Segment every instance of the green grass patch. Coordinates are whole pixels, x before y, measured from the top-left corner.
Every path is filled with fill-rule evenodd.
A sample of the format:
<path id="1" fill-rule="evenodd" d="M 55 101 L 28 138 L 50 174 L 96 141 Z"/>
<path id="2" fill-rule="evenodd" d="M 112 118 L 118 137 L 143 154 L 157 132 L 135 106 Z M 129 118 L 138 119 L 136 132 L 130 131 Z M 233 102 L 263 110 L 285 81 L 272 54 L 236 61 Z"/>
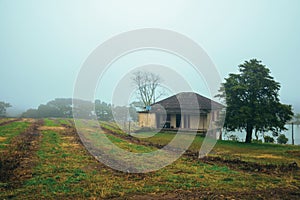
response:
<path id="1" fill-rule="evenodd" d="M 47 118 L 45 118 L 44 120 L 44 124 L 45 126 L 49 126 L 56 127 L 54 126 L 59 126 L 61 125 L 57 123 L 56 120 Z"/>
<path id="2" fill-rule="evenodd" d="M 127 135 L 128 134 L 121 129 L 120 128 L 117 124 L 112 122 L 110 123 L 111 122 L 100 121 L 99 123 L 101 127 L 105 129 L 113 132 L 117 134 L 123 135 Z"/>
<path id="3" fill-rule="evenodd" d="M 296 162 L 300 163 L 300 156 L 300 146 L 272 144 L 262 143 L 264 144 L 254 143 L 248 144 L 239 142 L 227 141 L 222 141 L 218 140 L 209 155 L 214 156 L 218 156 L 227 159 L 240 159 L 244 161 L 257 163 L 262 164 L 276 164 L 278 165 L 286 163 Z M 176 133 L 168 132 L 161 132 L 163 133 L 158 133 L 151 137 L 139 138 L 140 140 L 164 146 L 166 145 L 174 138 Z M 205 138 L 201 136 L 196 136 L 193 141 L 193 142 L 189 148 L 189 150 L 193 152 L 198 153 Z M 150 135 L 154 134 L 150 132 L 146 132 L 144 133 L 138 133 L 144 136 Z"/>
<path id="4" fill-rule="evenodd" d="M 85 135 L 85 137 L 93 141 L 93 145 L 97 147 L 105 148 L 105 144 L 108 148 L 111 144 L 108 143 L 106 144 L 103 143 L 103 137 L 107 137 L 109 140 L 111 142 L 121 148 L 130 152 L 141 153 L 145 153 L 154 151 L 156 149 L 153 147 L 141 145 L 138 145 L 129 141 L 116 136 L 97 132 L 93 133 L 88 134 Z"/>
<path id="5" fill-rule="evenodd" d="M 52 130 L 42 131 L 42 140 L 37 154 L 38 158 L 36 167 L 33 170 L 33 176 L 22 185 L 17 188 L 10 189 L 5 187 L 5 183 L 1 183 L 0 188 L 0 199 L 16 198 L 21 199 L 87 199 L 110 198 L 118 197 L 126 199 L 128 195 L 156 193 L 163 192 L 172 192 L 175 190 L 197 190 L 214 192 L 218 193 L 223 191 L 238 192 L 248 191 L 253 193 L 266 190 L 272 190 L 277 191 L 283 188 L 290 188 L 296 190 L 300 187 L 298 172 L 289 172 L 285 174 L 272 174 L 241 171 L 234 170 L 224 165 L 213 164 L 207 164 L 198 159 L 183 156 L 171 164 L 157 171 L 144 174 L 130 174 L 116 171 L 102 164 L 89 154 L 81 144 L 76 141 L 76 134 L 64 133 L 62 128 L 61 132 Z M 230 158 L 234 158 L 238 155 L 250 160 L 251 156 L 259 156 L 270 153 L 274 156 L 284 156 L 288 153 L 292 155 L 286 159 L 297 159 L 298 151 L 298 147 L 268 145 L 258 146 L 258 144 L 251 144 L 246 147 L 239 143 L 219 141 L 213 151 L 214 156 L 221 156 Z M 154 147 L 132 143 L 125 139 L 111 134 L 107 134 L 108 139 L 123 149 L 132 152 L 144 152 L 156 150 Z M 141 139 L 142 140 L 159 144 L 166 144 L 174 137 L 174 133 L 159 133 L 152 137 Z M 83 136 L 90 140 L 99 141 L 106 135 L 102 132 L 98 132 L 91 130 Z M 197 152 L 199 151 L 199 146 L 203 141 L 202 137 L 197 136 L 192 144 L 190 149 Z M 253 162 L 260 162 L 259 158 L 254 158 Z M 93 122 L 83 121 L 84 124 Z M 57 123 L 62 123 L 60 119 Z"/>
<path id="6" fill-rule="evenodd" d="M 62 125 L 67 125 L 72 126 L 73 124 L 73 119 L 58 119 L 58 122 Z"/>
<path id="7" fill-rule="evenodd" d="M 13 122 L 3 126 L 0 126 L 0 149 L 4 149 L 10 143 L 12 139 L 13 138 L 23 132 L 28 128 L 29 124 L 28 122 L 21 122 L 17 121 L 19 122 Z"/>
<path id="8" fill-rule="evenodd" d="M 78 154 L 73 154 L 71 148 L 71 143 L 65 143 L 69 141 L 67 141 L 58 133 L 54 131 L 43 131 L 43 137 L 41 145 L 39 151 L 37 152 L 39 159 L 39 165 L 35 169 L 33 178 L 29 179 L 25 184 L 23 190 L 27 191 L 31 190 L 44 196 L 45 197 L 50 197 L 54 195 L 61 196 L 71 196 L 75 193 L 79 193 L 81 190 L 78 186 L 74 187 L 72 186 L 88 178 L 85 172 L 80 168 L 84 166 L 81 162 L 86 159 L 86 155 Z"/>

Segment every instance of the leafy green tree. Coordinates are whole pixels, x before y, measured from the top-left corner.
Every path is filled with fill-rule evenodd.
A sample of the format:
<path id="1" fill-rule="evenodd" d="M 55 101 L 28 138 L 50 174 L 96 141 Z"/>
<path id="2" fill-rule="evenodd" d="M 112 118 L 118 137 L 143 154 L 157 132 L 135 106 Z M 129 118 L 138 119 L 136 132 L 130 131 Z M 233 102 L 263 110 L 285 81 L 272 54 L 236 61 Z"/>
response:
<path id="1" fill-rule="evenodd" d="M 278 138 L 277 139 L 277 143 L 282 144 L 286 144 L 288 142 L 288 138 L 283 134 L 280 134 Z"/>
<path id="2" fill-rule="evenodd" d="M 72 99 L 70 98 L 57 98 L 53 100 L 44 105 L 44 104 L 39 105 L 38 109 L 29 109 L 25 112 L 22 115 L 22 117 L 36 118 L 53 117 L 71 118 L 72 116 Z"/>
<path id="3" fill-rule="evenodd" d="M 239 66 L 239 74 L 229 74 L 229 77 L 225 79 L 225 83 L 223 83 L 218 96 L 226 99 L 227 108 L 224 127 L 225 127 L 227 131 L 246 130 L 246 136 L 245 143 L 251 143 L 253 132 L 261 132 L 272 131 L 274 135 L 278 135 L 278 132 L 287 129 L 283 126 L 292 118 L 293 113 L 290 105 L 280 104 L 279 95 L 280 84 L 274 80 L 274 79 L 270 74 L 270 70 L 258 60 L 254 59 L 245 62 Z"/>
<path id="4" fill-rule="evenodd" d="M 84 100 L 77 99 L 73 99 L 74 104 L 73 105 L 73 113 L 74 117 L 78 118 L 87 119 L 93 119 L 93 116 L 97 113 L 94 113 L 95 107 L 95 103 L 93 102 L 88 101 Z"/>
<path id="5" fill-rule="evenodd" d="M 60 111 L 60 110 L 55 107 L 54 107 L 47 105 L 41 104 L 38 108 L 38 115 L 40 118 L 51 117 L 62 117 Z"/>
<path id="6" fill-rule="evenodd" d="M 1 101 L 0 102 L 0 117 L 5 117 L 6 115 L 6 109 L 12 106 L 8 103 Z"/>
<path id="7" fill-rule="evenodd" d="M 105 121 L 109 121 L 113 120 L 112 107 L 112 105 L 104 102 L 99 101 L 101 100 L 96 100 L 95 103 L 95 111 L 98 119 L 101 120 Z"/>
<path id="8" fill-rule="evenodd" d="M 53 113 L 53 116 L 54 114 L 56 118 L 57 117 L 71 118 L 73 114 L 72 113 L 72 99 L 70 98 L 56 98 L 56 99 L 51 101 L 46 104 Z"/>
<path id="9" fill-rule="evenodd" d="M 129 117 L 134 121 L 137 121 L 137 111 L 133 104 L 129 104 L 131 105 L 129 107 L 123 106 L 116 106 L 116 107 L 110 104 L 103 102 L 102 102 L 99 100 L 95 100 L 95 110 L 97 117 L 99 120 L 108 121 L 116 120 L 119 121 L 122 119 L 123 122 L 126 119 L 127 122 Z M 114 119 L 115 116 L 118 119 Z"/>
<path id="10" fill-rule="evenodd" d="M 22 114 L 21 116 L 25 118 L 39 118 L 39 114 L 37 109 L 29 109 L 23 113 Z"/>

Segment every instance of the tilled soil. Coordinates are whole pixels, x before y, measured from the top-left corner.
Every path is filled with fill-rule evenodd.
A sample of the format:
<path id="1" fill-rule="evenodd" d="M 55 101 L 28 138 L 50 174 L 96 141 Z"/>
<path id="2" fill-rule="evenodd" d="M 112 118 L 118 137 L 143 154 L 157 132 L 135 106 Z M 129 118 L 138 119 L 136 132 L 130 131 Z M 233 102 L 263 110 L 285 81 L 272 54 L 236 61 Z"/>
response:
<path id="1" fill-rule="evenodd" d="M 281 200 L 295 200 L 299 199 L 300 191 L 285 188 L 281 188 L 280 190 L 268 190 L 258 191 L 260 190 L 252 191 L 241 191 L 237 192 L 227 191 L 219 191 L 193 190 L 188 191 L 182 190 L 178 190 L 170 192 L 159 193 L 157 194 L 135 195 L 129 196 L 125 198 L 124 197 L 115 199 L 150 200 L 162 199 L 167 200 L 192 200 L 196 199 L 219 200 L 241 200 L 239 199 L 248 200 L 264 199 Z"/>
<path id="2" fill-rule="evenodd" d="M 41 134 L 37 128 L 43 124 L 43 120 L 38 120 L 31 124 L 31 126 L 22 133 L 14 138 L 8 146 L 7 150 L 1 155 L 0 160 L 0 182 L 7 182 L 7 187 L 13 187 L 17 186 L 23 182 L 23 181 L 32 177 L 32 170 L 36 164 L 37 159 L 36 156 L 36 152 L 39 147 L 39 143 L 41 140 Z"/>

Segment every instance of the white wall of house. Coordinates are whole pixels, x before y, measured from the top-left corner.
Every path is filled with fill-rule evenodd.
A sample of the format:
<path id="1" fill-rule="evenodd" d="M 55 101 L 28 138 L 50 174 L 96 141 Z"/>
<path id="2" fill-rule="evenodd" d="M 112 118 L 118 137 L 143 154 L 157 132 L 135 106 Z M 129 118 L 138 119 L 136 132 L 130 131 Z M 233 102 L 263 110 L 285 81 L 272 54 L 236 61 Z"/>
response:
<path id="1" fill-rule="evenodd" d="M 210 123 L 210 121 L 212 116 L 211 112 L 207 114 L 199 116 L 201 117 L 194 115 L 186 115 L 186 120 L 184 119 L 184 115 L 181 115 L 181 121 L 180 128 L 182 128 L 186 127 L 190 129 L 201 129 L 208 130 Z M 139 113 L 139 125 L 140 127 L 144 127 L 157 128 L 156 114 L 154 113 Z M 170 117 L 170 127 L 172 128 L 176 128 L 176 114 L 171 114 Z M 160 116 L 160 120 L 159 125 L 162 125 L 166 119 L 166 116 Z M 185 127 L 185 122 L 189 123 L 189 127 L 188 124 Z M 216 112 L 214 115 L 216 116 Z M 188 118 L 189 118 L 189 122 L 188 122 Z"/>
<path id="2" fill-rule="evenodd" d="M 156 118 L 155 113 L 139 113 L 138 118 L 140 128 L 141 127 L 146 127 L 155 128 L 157 127 L 156 122 Z"/>
<path id="3" fill-rule="evenodd" d="M 181 128 L 188 127 L 188 124 L 189 122 L 189 126 L 190 129 L 208 129 L 209 124 L 209 120 L 208 120 L 206 115 L 200 116 L 201 117 L 194 115 L 188 115 L 190 116 L 186 115 L 186 118 L 190 118 L 188 123 L 188 121 L 188 119 L 184 120 L 184 115 L 181 115 Z M 174 114 L 172 115 L 171 116 L 171 127 L 176 128 L 176 115 Z M 185 126 L 184 122 L 185 123 L 186 121 L 187 125 Z"/>

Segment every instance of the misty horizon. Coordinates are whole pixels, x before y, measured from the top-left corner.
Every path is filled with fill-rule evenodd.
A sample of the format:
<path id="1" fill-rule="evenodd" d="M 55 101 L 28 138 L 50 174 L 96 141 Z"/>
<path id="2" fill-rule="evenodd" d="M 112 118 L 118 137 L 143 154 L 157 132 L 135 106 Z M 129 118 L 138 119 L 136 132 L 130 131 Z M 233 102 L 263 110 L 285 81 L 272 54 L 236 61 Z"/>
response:
<path id="1" fill-rule="evenodd" d="M 67 1 L 62 2 L 58 5 L 52 1 L 42 2 L 36 1 L 32 4 L 25 1 L 0 1 L 0 22 L 2 29 L 0 36 L 0 55 L 0 72 L 3 76 L 0 81 L 0 101 L 9 102 L 13 106 L 8 109 L 8 113 L 15 113 L 22 112 L 30 108 L 36 108 L 40 105 L 56 98 L 72 98 L 76 79 L 83 64 L 94 49 L 105 41 L 118 34 L 128 31 L 148 27 L 166 29 L 178 32 L 190 38 L 203 47 L 219 71 L 220 76 L 223 80 L 231 73 L 237 73 L 238 65 L 252 58 L 256 58 L 269 68 L 273 77 L 281 84 L 280 99 L 282 103 L 292 105 L 295 112 L 300 112 L 300 97 L 297 93 L 298 89 L 298 55 L 300 51 L 300 26 L 298 22 L 300 15 L 299 9 L 300 1 L 246 1 L 206 2 L 192 1 L 188 4 L 181 1 L 169 1 L 161 2 L 156 0 L 146 3 L 135 1 L 129 6 L 123 2 L 109 2 L 93 1 L 88 3 Z M 110 102 L 109 93 L 114 84 L 122 78 L 122 73 L 127 73 L 131 67 L 147 63 L 160 61 L 165 64 L 172 67 L 189 79 L 193 85 L 205 85 L 205 81 L 193 77 L 194 73 L 186 69 L 188 65 L 177 58 L 160 53 L 144 52 L 123 58 L 116 62 L 104 81 L 107 86 L 106 91 L 101 91 L 101 95 L 95 95 L 97 99 L 106 102 Z M 208 96 L 207 91 L 201 86 L 194 88 L 195 92 Z M 121 70 L 121 66 L 126 69 Z"/>

